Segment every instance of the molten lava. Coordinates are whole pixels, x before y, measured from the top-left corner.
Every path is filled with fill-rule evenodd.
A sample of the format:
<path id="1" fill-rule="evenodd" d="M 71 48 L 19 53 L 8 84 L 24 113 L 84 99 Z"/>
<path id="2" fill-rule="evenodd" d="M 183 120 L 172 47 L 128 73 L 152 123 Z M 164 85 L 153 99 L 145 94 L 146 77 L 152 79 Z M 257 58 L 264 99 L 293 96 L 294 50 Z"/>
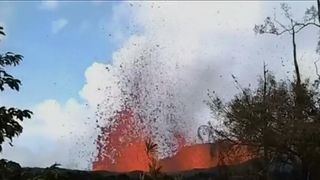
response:
<path id="1" fill-rule="evenodd" d="M 148 137 L 139 130 L 131 112 L 129 111 L 121 111 L 116 117 L 117 123 L 112 127 L 104 128 L 102 131 L 102 135 L 98 140 L 98 153 L 97 160 L 93 163 L 92 170 L 104 170 L 116 172 L 126 172 L 138 170 L 144 171 L 148 171 L 148 165 L 150 161 L 146 152 L 145 141 Z M 207 144 L 197 144 L 189 146 L 185 146 L 186 140 L 178 133 L 176 136 L 176 142 L 178 146 L 178 151 L 176 155 L 158 161 L 164 172 L 171 172 L 189 170 L 199 168 L 208 168 L 217 166 L 219 164 L 229 165 L 243 162 L 249 159 L 247 148 L 242 146 L 232 153 L 225 156 L 220 155 L 225 147 L 225 143 Z"/>
<path id="2" fill-rule="evenodd" d="M 117 172 L 124 172 L 136 170 L 144 170 L 148 169 L 148 158 L 145 149 L 145 143 L 143 134 L 139 134 L 132 114 L 130 111 L 123 111 L 120 113 L 118 113 L 116 117 L 117 123 L 114 127 L 104 128 L 102 131 L 102 135 L 98 141 L 99 142 L 98 147 L 98 160 L 93 163 L 93 170 L 105 170 Z"/>
<path id="3" fill-rule="evenodd" d="M 195 169 L 201 169 L 215 167 L 218 165 L 229 165 L 241 163 L 249 160 L 249 155 L 246 147 L 241 147 L 237 148 L 233 147 L 238 150 L 233 152 L 225 157 L 224 151 L 223 153 L 224 148 L 222 143 L 217 143 L 215 144 L 195 144 L 190 146 L 186 146 L 180 149 L 178 153 L 175 156 L 160 160 L 160 164 L 164 172 L 170 172 L 185 171 Z"/>

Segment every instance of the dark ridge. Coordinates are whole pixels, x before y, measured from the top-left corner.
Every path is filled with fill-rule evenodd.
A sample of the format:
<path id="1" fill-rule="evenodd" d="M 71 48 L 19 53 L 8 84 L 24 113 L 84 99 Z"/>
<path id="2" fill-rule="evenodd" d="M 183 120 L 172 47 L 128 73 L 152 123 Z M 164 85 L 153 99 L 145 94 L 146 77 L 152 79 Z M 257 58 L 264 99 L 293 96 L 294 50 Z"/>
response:
<path id="1" fill-rule="evenodd" d="M 151 179 L 176 180 L 191 180 L 195 179 L 200 180 L 206 180 L 211 179 L 218 180 L 222 180 L 226 179 L 231 180 L 251 180 L 259 179 L 259 174 L 257 168 L 260 162 L 259 160 L 251 160 L 237 165 L 227 166 L 222 166 L 206 169 L 196 169 L 188 171 L 184 171 L 172 173 L 163 173 L 159 174 L 156 178 L 152 176 L 147 173 L 140 171 L 134 171 L 126 173 L 120 173 L 105 171 L 90 171 L 74 170 L 70 169 L 60 168 L 56 166 L 45 168 L 38 168 L 22 167 L 17 163 L 10 161 L 6 162 L 2 162 L 0 166 L 0 180 L 24 180 L 28 179 L 35 180 L 67 180 L 71 179 L 84 180 L 124 180 L 128 179 L 133 180 L 147 180 Z M 288 173 L 285 172 L 279 173 L 280 172 L 269 175 L 272 180 L 287 180 L 296 179 L 297 176 L 292 172 Z"/>

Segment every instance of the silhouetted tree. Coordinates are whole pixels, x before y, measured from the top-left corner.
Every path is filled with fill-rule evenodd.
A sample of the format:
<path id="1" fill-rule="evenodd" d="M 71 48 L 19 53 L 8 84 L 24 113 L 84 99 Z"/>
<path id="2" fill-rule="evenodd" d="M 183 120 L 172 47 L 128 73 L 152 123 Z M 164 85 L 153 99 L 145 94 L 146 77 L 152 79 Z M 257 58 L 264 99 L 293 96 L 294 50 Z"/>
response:
<path id="1" fill-rule="evenodd" d="M 5 141 L 5 137 L 10 140 L 9 144 L 11 145 L 13 137 L 17 136 L 21 133 L 23 128 L 20 123 L 22 121 L 26 118 L 31 118 L 32 111 L 28 110 L 21 110 L 17 108 L 13 107 L 9 107 L 1 106 L 0 109 L 0 152 L 2 148 L 1 144 Z M 6 72 L 6 67 L 11 66 L 17 66 L 22 60 L 24 56 L 17 54 L 11 52 L 7 52 L 0 55 L 0 91 L 4 91 L 6 87 L 7 87 L 13 90 L 19 91 L 21 85 L 21 81 L 10 74 Z M 5 35 L 4 30 L 3 32 L 3 27 L 0 26 L 0 35 Z"/>
<path id="2" fill-rule="evenodd" d="M 297 59 L 296 36 L 299 32 L 309 26 L 320 27 L 320 14 L 316 8 L 312 6 L 305 11 L 304 21 L 300 22 L 294 20 L 290 11 L 290 7 L 286 3 L 281 5 L 285 18 L 289 20 L 289 24 L 284 24 L 278 21 L 276 17 L 272 18 L 266 17 L 264 24 L 255 26 L 254 31 L 259 34 L 273 34 L 278 36 L 287 33 L 291 35 L 293 48 L 293 57 L 296 79 L 292 81 L 288 80 L 277 81 L 273 75 L 264 67 L 263 77 L 260 77 L 257 89 L 249 88 L 242 88 L 235 77 L 233 77 L 238 89 L 242 91 L 229 102 L 225 103 L 217 96 L 213 93 L 209 93 L 210 100 L 207 103 L 219 122 L 222 122 L 223 127 L 218 129 L 213 129 L 216 139 L 228 141 L 236 145 L 243 145 L 251 147 L 251 151 L 254 156 L 263 160 L 264 165 L 261 170 L 263 178 L 267 179 L 268 173 L 272 163 L 279 162 L 284 165 L 288 165 L 301 171 L 301 179 L 315 179 L 319 178 L 318 168 L 320 170 L 320 106 L 319 79 L 312 83 L 308 80 L 302 82 Z M 320 54 L 320 40 L 316 51 Z M 319 0 L 316 1 L 319 8 L 320 6 Z"/>
<path id="3" fill-rule="evenodd" d="M 311 7 L 306 9 L 304 17 L 302 22 L 298 22 L 297 20 L 293 19 L 292 14 L 290 10 L 292 8 L 287 4 L 282 2 L 281 6 L 284 16 L 289 22 L 288 24 L 284 24 L 277 19 L 276 15 L 275 14 L 273 18 L 269 17 L 266 17 L 264 24 L 259 25 L 255 25 L 254 30 L 257 34 L 271 34 L 279 36 L 286 33 L 290 35 L 291 35 L 292 40 L 293 52 L 293 58 L 295 69 L 297 81 L 297 85 L 301 83 L 301 79 L 298 61 L 297 58 L 296 35 L 307 27 L 310 26 L 320 27 L 320 13 L 315 6 L 311 6 Z M 320 55 L 320 41 L 318 41 L 318 45 L 316 50 Z M 318 0 L 317 1 L 317 6 L 320 7 L 320 1 Z"/>
<path id="4" fill-rule="evenodd" d="M 216 116 L 216 120 L 221 121 L 225 127 L 219 130 L 215 130 L 218 139 L 226 140 L 236 145 L 244 145 L 250 147 L 251 151 L 255 157 L 263 159 L 265 165 L 263 171 L 266 175 L 271 163 L 280 161 L 284 164 L 289 164 L 293 167 L 303 170 L 303 179 L 307 179 L 315 176 L 319 167 L 320 159 L 320 102 L 319 91 L 307 81 L 301 84 L 302 89 L 299 93 L 302 102 L 297 103 L 296 81 L 276 81 L 272 74 L 265 71 L 264 77 L 259 79 L 259 84 L 257 89 L 247 88 L 241 89 L 241 93 L 237 95 L 229 102 L 225 103 L 218 97 L 209 93 L 210 100 L 208 102 L 209 107 Z"/>
<path id="5" fill-rule="evenodd" d="M 290 11 L 291 7 L 284 3 L 280 5 L 284 13 L 285 18 L 289 20 L 289 24 L 284 24 L 278 21 L 275 14 L 273 18 L 267 17 L 264 24 L 255 26 L 254 31 L 259 34 L 263 34 L 267 33 L 277 35 L 281 35 L 287 33 L 291 35 L 292 40 L 293 54 L 293 58 L 296 75 L 296 81 L 295 86 L 292 87 L 295 94 L 295 100 L 291 103 L 295 103 L 295 109 L 292 113 L 298 120 L 298 122 L 304 123 L 306 117 L 304 117 L 305 113 L 305 108 L 308 107 L 310 108 L 311 105 L 315 106 L 308 98 L 308 93 L 315 93 L 315 91 L 309 92 L 306 90 L 308 83 L 301 84 L 301 75 L 299 70 L 299 66 L 297 58 L 296 35 L 301 31 L 310 26 L 314 26 L 320 28 L 320 11 L 319 13 L 320 1 L 317 0 L 317 9 L 314 5 L 306 9 L 304 17 L 302 22 L 298 22 L 298 21 L 292 18 L 292 14 Z M 302 160 L 302 164 L 304 171 L 305 174 L 309 174 L 308 165 L 303 165 L 303 164 L 307 163 Z M 315 51 L 320 54 L 320 40 Z M 315 61 L 316 73 L 320 79 L 317 66 Z M 319 86 L 319 79 L 313 84 L 317 87 Z M 308 127 L 308 129 L 304 129 L 305 131 L 310 132 L 312 127 Z M 300 147 L 304 150 L 310 147 L 310 145 L 304 147 Z M 303 136 L 307 135 L 297 133 L 296 135 Z M 303 127 L 306 124 L 299 124 Z M 303 140 L 310 141 L 310 140 L 302 138 Z M 311 147 L 314 148 L 319 148 L 317 147 Z"/>

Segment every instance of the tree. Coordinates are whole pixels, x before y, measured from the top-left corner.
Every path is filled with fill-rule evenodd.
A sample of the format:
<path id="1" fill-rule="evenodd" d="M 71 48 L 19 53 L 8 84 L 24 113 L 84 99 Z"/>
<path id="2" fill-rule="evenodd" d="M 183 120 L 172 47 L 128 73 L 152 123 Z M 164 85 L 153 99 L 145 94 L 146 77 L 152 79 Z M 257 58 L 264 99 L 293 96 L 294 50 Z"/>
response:
<path id="1" fill-rule="evenodd" d="M 263 34 L 267 33 L 276 35 L 278 36 L 287 33 L 291 35 L 292 41 L 293 58 L 296 76 L 296 81 L 295 86 L 292 87 L 295 94 L 295 99 L 294 103 L 296 104 L 294 112 L 292 112 L 300 122 L 304 123 L 304 111 L 306 107 L 311 104 L 307 104 L 313 102 L 306 100 L 306 94 L 310 92 L 307 92 L 306 87 L 308 83 L 305 83 L 303 86 L 301 83 L 301 75 L 299 69 L 299 64 L 297 60 L 297 55 L 296 36 L 299 32 L 310 26 L 314 26 L 320 28 L 320 14 L 319 10 L 320 6 L 320 0 L 317 0 L 317 8 L 314 6 L 310 6 L 312 7 L 306 9 L 304 18 L 302 22 L 297 22 L 299 21 L 293 19 L 290 11 L 291 7 L 284 3 L 280 5 L 284 13 L 285 18 L 289 20 L 289 24 L 286 25 L 278 21 L 275 14 L 273 20 L 269 17 L 266 18 L 264 24 L 255 26 L 254 31 L 259 34 Z M 319 78 L 319 79 L 315 81 L 314 85 L 319 88 L 319 83 L 320 77 L 318 73 L 318 69 L 315 61 L 316 72 Z M 317 45 L 316 52 L 320 54 L 320 42 L 319 40 Z M 309 128 L 304 130 L 309 131 Z M 302 134 L 299 135 L 303 136 Z M 302 124 L 300 125 L 306 125 Z"/>
<path id="2" fill-rule="evenodd" d="M 146 152 L 147 155 L 149 160 L 149 165 L 148 163 L 149 170 L 149 174 L 151 178 L 152 179 L 157 180 L 155 179 L 160 179 L 161 174 L 161 170 L 162 166 L 159 163 L 159 161 L 157 157 L 156 156 L 156 152 L 158 145 L 152 142 L 151 139 L 147 139 L 145 142 Z"/>
<path id="3" fill-rule="evenodd" d="M 249 146 L 254 157 L 263 159 L 264 163 L 264 175 L 265 177 L 271 164 L 276 161 L 280 161 L 285 164 L 289 164 L 295 167 L 301 166 L 306 176 L 315 170 L 320 161 L 320 115 L 319 92 L 307 81 L 302 83 L 303 93 L 299 95 L 303 97 L 303 103 L 296 103 L 296 90 L 295 85 L 296 81 L 292 82 L 288 81 L 276 81 L 272 74 L 265 71 L 264 77 L 259 79 L 259 84 L 257 89 L 241 88 L 241 93 L 237 95 L 229 102 L 225 104 L 217 95 L 209 94 L 210 99 L 207 103 L 212 111 L 216 116 L 216 120 L 220 121 L 224 126 L 223 128 L 215 129 L 216 139 L 224 140 L 236 145 Z"/>
<path id="4" fill-rule="evenodd" d="M 257 89 L 249 88 L 242 88 L 234 76 L 237 87 L 242 91 L 229 102 L 225 103 L 214 93 L 209 93 L 209 100 L 207 103 L 209 107 L 216 116 L 216 120 L 223 123 L 223 127 L 218 129 L 213 129 L 216 139 L 228 141 L 236 145 L 243 145 L 251 147 L 251 151 L 254 156 L 263 160 L 264 164 L 262 171 L 266 180 L 268 175 L 268 170 L 278 162 L 283 165 L 289 165 L 301 172 L 301 179 L 319 179 L 320 175 L 318 171 L 320 162 L 320 106 L 319 79 L 312 83 L 308 80 L 302 82 L 297 59 L 296 35 L 305 28 L 309 26 L 320 27 L 320 14 L 316 8 L 312 6 L 305 11 L 304 22 L 299 22 L 293 19 L 289 6 L 285 4 L 281 4 L 285 17 L 289 20 L 289 24 L 285 25 L 277 20 L 275 15 L 273 19 L 266 17 L 264 24 L 255 26 L 254 31 L 259 34 L 263 34 L 267 33 L 279 36 L 285 33 L 291 34 L 293 49 L 293 57 L 296 79 L 294 80 L 279 81 L 264 67 L 263 77 L 260 77 Z M 320 53 L 320 40 L 316 51 Z M 318 7 L 320 7 L 319 0 L 317 0 Z M 317 76 L 319 76 L 316 65 Z"/>
<path id="5" fill-rule="evenodd" d="M 296 76 L 297 80 L 297 84 L 301 84 L 301 79 L 298 61 L 297 58 L 296 35 L 301 31 L 307 27 L 312 26 L 319 27 L 320 29 L 320 13 L 317 9 L 316 7 L 312 6 L 311 7 L 306 9 L 305 14 L 305 15 L 302 22 L 298 22 L 298 21 L 293 19 L 292 14 L 290 11 L 291 8 L 286 3 L 282 3 L 281 6 L 282 9 L 285 17 L 289 22 L 287 25 L 282 23 L 277 19 L 276 15 L 274 15 L 273 19 L 270 17 L 266 17 L 264 24 L 259 25 L 255 25 L 254 30 L 257 34 L 271 34 L 279 36 L 284 34 L 287 33 L 291 36 L 292 40 L 293 52 L 293 58 L 295 69 Z M 316 50 L 318 54 L 319 52 L 320 54 L 320 41 L 318 41 L 318 45 Z M 317 6 L 319 9 L 320 5 L 320 0 L 317 0 Z"/>
<path id="6" fill-rule="evenodd" d="M 1 106 L 0 109 L 0 151 L 2 151 L 2 147 L 1 145 L 5 140 L 6 138 L 10 140 L 9 144 L 11 145 L 13 137 L 17 136 L 21 133 L 23 128 L 20 123 L 26 118 L 31 118 L 32 112 L 29 110 L 21 110 L 17 108 L 13 107 L 9 107 Z M 6 67 L 11 66 L 17 66 L 22 60 L 24 56 L 10 52 L 7 52 L 0 55 L 0 90 L 3 91 L 7 88 L 14 90 L 19 91 L 21 85 L 21 81 L 10 74 L 6 72 Z M 0 26 L 0 35 L 5 35 L 4 30 L 3 32 L 3 27 Z"/>

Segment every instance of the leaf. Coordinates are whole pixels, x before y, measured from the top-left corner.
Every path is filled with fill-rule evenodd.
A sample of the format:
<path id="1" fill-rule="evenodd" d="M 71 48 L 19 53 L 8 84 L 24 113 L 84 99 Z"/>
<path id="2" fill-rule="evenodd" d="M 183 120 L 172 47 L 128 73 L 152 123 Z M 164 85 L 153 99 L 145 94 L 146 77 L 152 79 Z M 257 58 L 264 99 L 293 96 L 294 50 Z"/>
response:
<path id="1" fill-rule="evenodd" d="M 55 163 L 48 168 L 51 169 L 57 168 L 62 165 L 58 163 Z"/>
<path id="2" fill-rule="evenodd" d="M 3 30 L 4 29 L 1 25 L 0 28 L 0 34 L 5 36 L 5 34 Z"/>

